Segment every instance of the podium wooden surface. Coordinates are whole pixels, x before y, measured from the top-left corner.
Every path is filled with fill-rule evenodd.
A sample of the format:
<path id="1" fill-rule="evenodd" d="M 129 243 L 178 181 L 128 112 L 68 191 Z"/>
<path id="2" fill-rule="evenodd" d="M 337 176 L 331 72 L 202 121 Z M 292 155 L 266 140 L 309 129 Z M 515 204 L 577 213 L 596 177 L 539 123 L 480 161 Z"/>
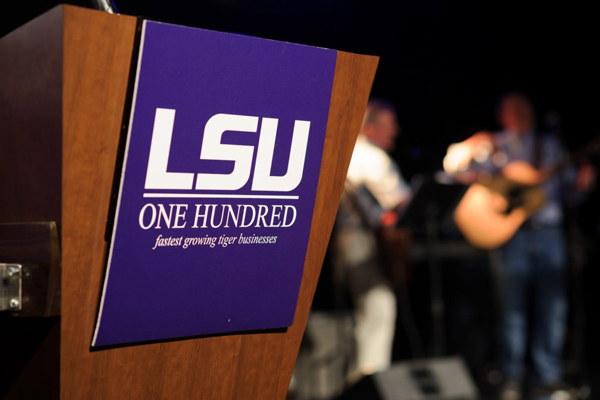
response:
<path id="1" fill-rule="evenodd" d="M 34 342 L 28 364 L 21 369 L 5 394 L 6 399 L 46 398 L 79 399 L 285 399 L 333 223 L 355 139 L 360 126 L 378 61 L 375 57 L 338 52 L 321 172 L 302 282 L 294 322 L 285 332 L 224 335 L 91 351 L 90 345 L 97 313 L 106 259 L 106 244 L 104 237 L 135 39 L 137 18 L 69 6 L 59 6 L 0 39 L 0 187 L 4 190 L 0 200 L 0 223 L 15 222 L 56 221 L 59 229 L 62 263 L 61 318 L 47 321 L 44 336 Z M 0 343 L 1 354 L 7 344 Z"/>

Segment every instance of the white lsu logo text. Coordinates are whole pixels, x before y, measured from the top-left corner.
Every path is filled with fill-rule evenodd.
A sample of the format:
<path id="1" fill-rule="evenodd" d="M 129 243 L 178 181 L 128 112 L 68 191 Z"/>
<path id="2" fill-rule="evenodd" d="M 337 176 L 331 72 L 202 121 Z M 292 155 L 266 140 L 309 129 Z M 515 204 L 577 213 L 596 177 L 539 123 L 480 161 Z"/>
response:
<path id="1" fill-rule="evenodd" d="M 195 190 L 237 190 L 245 186 L 250 177 L 254 151 L 254 146 L 226 144 L 221 143 L 221 138 L 224 132 L 229 131 L 257 133 L 259 117 L 219 113 L 211 117 L 205 125 L 204 136 L 199 158 L 203 160 L 213 160 L 234 161 L 233 172 L 226 174 L 198 173 L 195 186 Z M 293 190 L 301 183 L 303 173 L 311 121 L 295 120 L 287 173 L 282 176 L 270 176 L 278 124 L 278 119 L 263 117 L 261 124 L 252 187 L 252 191 L 267 191 L 288 192 Z M 193 190 L 194 173 L 178 172 L 167 172 L 175 115 L 175 110 L 169 109 L 157 108 L 155 117 L 145 184 L 145 189 L 156 189 Z"/>

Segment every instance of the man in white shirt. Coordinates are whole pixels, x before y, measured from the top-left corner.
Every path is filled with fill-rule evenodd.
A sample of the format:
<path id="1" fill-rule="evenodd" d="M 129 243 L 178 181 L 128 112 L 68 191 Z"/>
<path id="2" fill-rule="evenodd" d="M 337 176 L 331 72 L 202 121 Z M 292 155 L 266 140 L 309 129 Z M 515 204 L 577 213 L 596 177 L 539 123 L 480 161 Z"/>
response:
<path id="1" fill-rule="evenodd" d="M 378 234 L 385 225 L 396 222 L 393 217 L 390 222 L 387 216 L 407 203 L 411 194 L 410 189 L 401 176 L 397 166 L 387 153 L 393 150 L 399 129 L 394 108 L 388 103 L 378 100 L 371 100 L 368 105 L 360 132 L 353 153 L 347 176 L 346 186 L 340 205 L 336 221 L 335 233 L 332 237 L 332 259 L 335 270 L 345 283 L 355 308 L 357 355 L 357 372 L 364 375 L 387 369 L 391 366 L 392 346 L 395 332 L 396 310 L 396 298 L 382 264 Z"/>

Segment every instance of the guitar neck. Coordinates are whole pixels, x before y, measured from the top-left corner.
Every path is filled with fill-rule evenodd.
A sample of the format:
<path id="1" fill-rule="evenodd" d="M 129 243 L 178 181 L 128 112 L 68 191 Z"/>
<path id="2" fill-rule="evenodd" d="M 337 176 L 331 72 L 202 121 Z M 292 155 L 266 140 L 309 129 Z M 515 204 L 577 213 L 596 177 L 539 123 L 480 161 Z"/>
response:
<path id="1" fill-rule="evenodd" d="M 582 162 L 590 156 L 600 151 L 600 137 L 597 137 L 583 147 L 565 157 L 562 161 L 545 170 L 545 176 L 544 181 L 559 173 L 572 164 Z"/>

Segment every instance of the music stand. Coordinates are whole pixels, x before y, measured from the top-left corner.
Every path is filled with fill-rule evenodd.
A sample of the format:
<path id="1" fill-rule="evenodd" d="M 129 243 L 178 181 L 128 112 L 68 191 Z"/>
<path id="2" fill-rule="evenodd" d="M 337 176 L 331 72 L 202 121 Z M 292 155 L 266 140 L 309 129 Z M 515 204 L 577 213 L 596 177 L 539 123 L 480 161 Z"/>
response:
<path id="1" fill-rule="evenodd" d="M 419 176 L 412 180 L 413 191 L 414 193 L 409 203 L 402 213 L 397 223 L 397 227 L 407 227 L 414 228 L 419 226 L 425 221 L 433 216 L 439 217 L 448 215 L 455 209 L 468 187 L 467 185 L 443 182 L 435 176 Z"/>
<path id="2" fill-rule="evenodd" d="M 426 243 L 430 277 L 431 295 L 431 308 L 433 332 L 433 356 L 441 356 L 445 351 L 444 328 L 444 305 L 442 293 L 442 286 L 440 265 L 439 240 L 440 222 L 453 211 L 466 191 L 467 186 L 453 183 L 444 183 L 431 176 L 418 178 L 414 194 L 398 221 L 397 227 L 408 227 L 414 230 L 420 227 L 425 226 Z"/>

